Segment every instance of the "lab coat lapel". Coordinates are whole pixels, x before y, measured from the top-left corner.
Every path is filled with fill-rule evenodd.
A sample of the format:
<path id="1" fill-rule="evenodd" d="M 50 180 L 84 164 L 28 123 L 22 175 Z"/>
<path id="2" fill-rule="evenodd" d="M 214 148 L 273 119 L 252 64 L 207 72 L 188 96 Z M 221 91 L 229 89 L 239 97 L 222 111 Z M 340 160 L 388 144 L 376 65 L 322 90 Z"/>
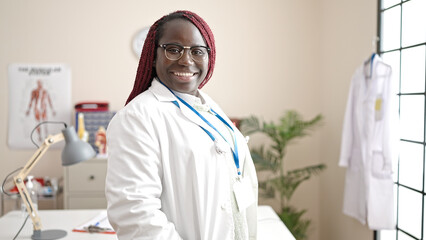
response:
<path id="1" fill-rule="evenodd" d="M 204 127 L 202 128 L 208 129 L 210 128 L 205 122 L 190 109 L 182 103 L 171 93 L 169 89 L 168 89 L 156 79 L 155 78 L 152 82 L 150 90 L 156 97 L 159 101 L 168 102 L 176 102 L 173 104 L 177 105 L 175 104 L 177 103 L 182 114 L 189 120 L 198 125 Z"/>
<path id="2" fill-rule="evenodd" d="M 367 113 L 369 93 L 370 89 L 369 88 L 372 84 L 371 78 L 366 77 L 370 70 L 370 64 L 366 65 L 364 64 L 358 69 L 356 78 L 357 84 L 357 88 L 356 101 L 358 102 L 355 109 L 356 113 L 355 115 L 358 133 L 357 134 L 362 141 L 362 143 L 365 143 L 368 137 L 367 130 L 365 123 L 368 122 L 368 113 Z M 366 144 L 365 144 L 361 144 L 360 148 L 361 148 L 362 163 L 365 167 L 366 161 L 366 152 L 367 154 Z"/>
<path id="3" fill-rule="evenodd" d="M 355 117 L 357 119 L 355 119 L 357 127 L 358 132 L 356 134 L 362 139 L 366 138 L 365 137 L 364 126 L 364 119 L 365 115 L 364 108 L 363 108 L 366 98 L 366 90 L 367 92 L 366 85 L 366 80 L 364 72 L 362 68 L 363 67 L 361 67 L 358 72 L 357 77 L 356 75 L 356 80 L 358 83 L 356 89 L 357 92 L 355 101 L 357 101 L 355 112 L 356 112 Z M 364 164 L 365 154 L 364 156 L 365 151 L 363 144 L 361 147 L 362 159 L 364 160 L 362 161 Z"/>
<path id="4" fill-rule="evenodd" d="M 190 109 L 182 103 L 178 101 L 180 108 L 181 111 L 184 116 L 189 120 L 200 126 L 201 126 L 206 129 L 210 129 L 210 128 L 207 123 L 206 123 L 196 114 Z M 212 133 L 214 134 L 213 131 Z"/>
<path id="5" fill-rule="evenodd" d="M 377 65 L 378 58 L 376 57 L 373 61 L 372 67 L 370 63 L 362 65 L 359 70 L 357 75 L 358 87 L 357 101 L 358 101 L 356 112 L 356 121 L 359 132 L 360 139 L 363 139 L 361 147 L 362 154 L 363 164 L 366 164 L 367 158 L 371 150 L 371 132 L 373 131 L 375 122 L 371 120 L 373 112 L 372 112 L 371 108 L 374 107 L 377 89 L 377 78 L 375 69 Z"/>

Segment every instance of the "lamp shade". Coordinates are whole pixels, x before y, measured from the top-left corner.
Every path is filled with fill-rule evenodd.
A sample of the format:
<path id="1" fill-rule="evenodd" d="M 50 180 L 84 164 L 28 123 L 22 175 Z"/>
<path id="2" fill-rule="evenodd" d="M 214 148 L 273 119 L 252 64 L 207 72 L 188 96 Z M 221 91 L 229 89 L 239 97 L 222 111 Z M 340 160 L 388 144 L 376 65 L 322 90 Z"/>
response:
<path id="1" fill-rule="evenodd" d="M 96 153 L 90 144 L 86 142 L 81 141 L 78 137 L 73 125 L 62 130 L 63 135 L 65 140 L 65 146 L 62 152 L 62 165 L 67 166 L 71 165 L 93 158 L 96 154 Z"/>

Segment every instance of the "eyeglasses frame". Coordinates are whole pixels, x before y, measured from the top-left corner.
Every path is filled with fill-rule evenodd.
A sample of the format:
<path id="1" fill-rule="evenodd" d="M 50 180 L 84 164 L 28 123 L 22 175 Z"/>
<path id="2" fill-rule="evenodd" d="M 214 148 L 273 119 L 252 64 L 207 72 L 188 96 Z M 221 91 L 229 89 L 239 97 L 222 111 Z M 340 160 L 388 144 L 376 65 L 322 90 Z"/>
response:
<path id="1" fill-rule="evenodd" d="M 209 47 L 205 46 L 198 45 L 194 46 L 183 46 L 179 44 L 175 43 L 168 43 L 164 44 L 159 44 L 158 47 L 160 47 L 164 49 L 164 53 L 167 59 L 171 60 L 172 61 L 176 61 L 182 58 L 186 49 L 188 50 L 193 50 L 191 49 L 195 48 L 199 47 L 204 48 L 207 50 L 207 54 L 206 56 L 210 53 L 211 49 Z M 182 51 L 180 51 L 181 56 L 177 59 L 171 59 L 168 57 L 167 56 L 167 52 L 166 47 L 170 45 L 175 45 L 181 47 L 182 47 Z M 192 54 L 191 51 L 189 51 L 189 55 L 190 55 L 192 60 L 197 62 L 201 62 L 194 59 Z M 205 57 L 204 57 L 203 61 L 207 58 Z"/>

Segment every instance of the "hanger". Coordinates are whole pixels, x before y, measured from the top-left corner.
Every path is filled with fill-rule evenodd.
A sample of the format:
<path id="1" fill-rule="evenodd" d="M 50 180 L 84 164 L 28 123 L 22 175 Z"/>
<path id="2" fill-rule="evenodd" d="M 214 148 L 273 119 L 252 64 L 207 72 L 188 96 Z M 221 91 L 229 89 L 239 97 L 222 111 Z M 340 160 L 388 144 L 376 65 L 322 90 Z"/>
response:
<path id="1" fill-rule="evenodd" d="M 376 52 L 377 46 L 377 42 L 379 41 L 379 37 L 378 36 L 374 36 L 372 42 L 372 51 L 373 53 L 369 57 L 364 63 L 364 69 L 368 67 L 369 64 L 369 71 L 364 71 L 367 78 L 371 78 L 373 71 L 373 66 L 374 58 L 375 58 L 377 54 Z"/>

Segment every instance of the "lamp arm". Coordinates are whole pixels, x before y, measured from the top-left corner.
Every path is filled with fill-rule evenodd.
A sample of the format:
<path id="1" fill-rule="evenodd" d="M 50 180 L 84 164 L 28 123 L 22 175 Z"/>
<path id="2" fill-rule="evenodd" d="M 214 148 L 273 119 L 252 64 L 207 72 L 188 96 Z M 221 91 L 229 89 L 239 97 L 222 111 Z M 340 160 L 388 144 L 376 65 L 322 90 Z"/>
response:
<path id="1" fill-rule="evenodd" d="M 37 211 L 34 207 L 33 203 L 26 187 L 24 183 L 24 180 L 29 173 L 45 153 L 50 146 L 51 145 L 63 140 L 64 138 L 63 134 L 61 133 L 53 136 L 49 135 L 44 141 L 40 148 L 36 151 L 24 167 L 14 178 L 14 182 L 18 190 L 22 200 L 25 203 L 27 211 L 33 222 L 34 230 L 40 230 L 42 226 Z"/>

